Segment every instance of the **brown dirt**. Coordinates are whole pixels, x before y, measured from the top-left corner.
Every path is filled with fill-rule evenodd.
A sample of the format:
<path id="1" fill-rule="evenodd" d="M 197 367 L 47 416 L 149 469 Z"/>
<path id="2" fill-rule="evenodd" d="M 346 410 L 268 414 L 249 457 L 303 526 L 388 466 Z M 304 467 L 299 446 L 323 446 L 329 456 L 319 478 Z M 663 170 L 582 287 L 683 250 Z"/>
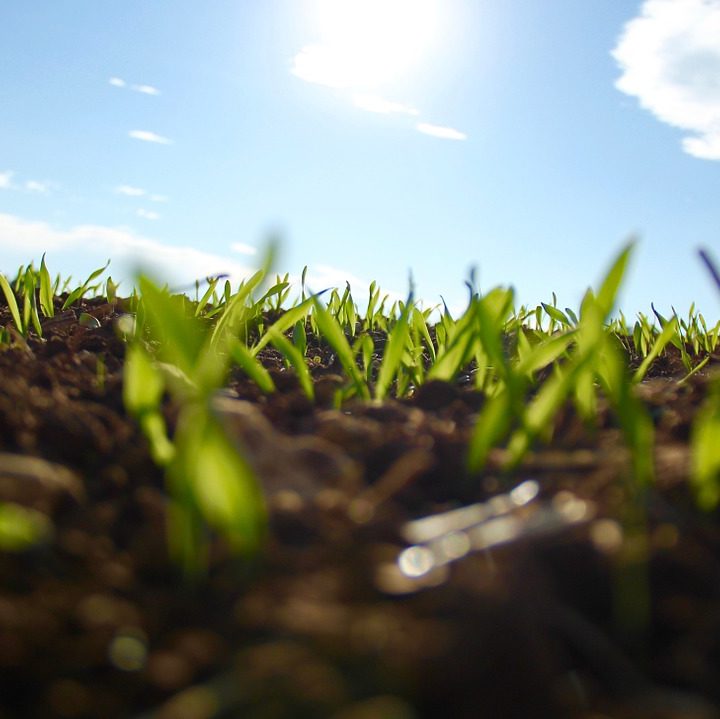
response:
<path id="1" fill-rule="evenodd" d="M 0 717 L 142 717 L 205 719 L 209 717 L 375 719 L 442 717 L 720 717 L 720 544 L 718 517 L 696 511 L 687 483 L 689 427 L 707 391 L 707 371 L 678 386 L 683 369 L 672 353 L 658 360 L 640 390 L 657 426 L 656 483 L 642 498 L 628 484 L 628 458 L 615 420 L 603 405 L 595 427 L 585 426 L 569 407 L 558 417 L 551 441 L 536 448 L 510 477 L 501 473 L 502 451 L 496 451 L 481 477 L 468 477 L 462 458 L 481 399 L 466 381 L 426 384 L 411 399 L 374 405 L 351 402 L 340 411 L 331 408 L 340 369 L 327 349 L 318 348 L 315 404 L 305 400 L 294 377 L 271 351 L 263 356 L 280 391 L 267 398 L 235 371 L 218 406 L 229 432 L 243 445 L 264 485 L 272 523 L 263 554 L 251 565 L 234 560 L 216 539 L 207 579 L 187 585 L 168 559 L 165 541 L 166 495 L 161 472 L 152 464 L 145 441 L 121 405 L 123 344 L 114 335 L 115 308 L 98 300 L 84 303 L 63 321 L 47 325 L 44 339 L 0 351 L 0 499 L 40 509 L 53 521 L 53 541 L 31 551 L 0 554 Z M 569 526 L 473 553 L 420 581 L 401 576 L 394 561 L 406 544 L 401 529 L 408 520 L 491 498 L 528 479 L 538 480 L 542 503 L 582 499 L 595 515 Z M 100 328 L 81 327 L 74 318 L 81 309 L 99 317 Z M 534 510 L 517 511 L 521 527 Z M 0 308 L 0 325 L 10 323 Z M 166 407 L 171 427 L 175 409 Z"/>

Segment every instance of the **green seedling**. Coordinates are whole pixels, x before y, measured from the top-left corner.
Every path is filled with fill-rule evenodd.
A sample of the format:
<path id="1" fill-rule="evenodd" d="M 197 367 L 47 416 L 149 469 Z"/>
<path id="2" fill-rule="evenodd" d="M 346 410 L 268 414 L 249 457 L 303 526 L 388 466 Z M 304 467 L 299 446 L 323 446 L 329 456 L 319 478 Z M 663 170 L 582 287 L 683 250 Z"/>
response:
<path id="1" fill-rule="evenodd" d="M 185 298 L 171 295 L 144 277 L 139 277 L 140 302 L 145 308 L 145 325 L 156 350 L 139 340 L 129 348 L 125 368 L 125 400 L 128 411 L 137 418 L 149 441 L 155 459 L 165 469 L 172 500 L 169 540 L 172 553 L 189 575 L 203 570 L 207 548 L 203 526 L 210 526 L 221 534 L 236 551 L 251 554 L 257 549 L 265 530 L 265 510 L 260 490 L 248 464 L 226 436 L 212 410 L 212 397 L 223 386 L 236 341 L 234 331 L 242 315 L 237 304 L 231 304 L 210 333 L 194 315 Z M 161 411 L 161 396 L 167 390 L 181 408 L 173 439 L 168 438 Z"/>
<path id="2" fill-rule="evenodd" d="M 104 266 L 93 271 L 88 277 L 85 282 L 74 290 L 70 292 L 62 306 L 62 310 L 65 310 L 76 302 L 83 298 L 87 294 L 93 292 L 99 285 L 93 286 L 91 283 L 101 275 L 107 269 L 110 264 L 110 259 Z"/>

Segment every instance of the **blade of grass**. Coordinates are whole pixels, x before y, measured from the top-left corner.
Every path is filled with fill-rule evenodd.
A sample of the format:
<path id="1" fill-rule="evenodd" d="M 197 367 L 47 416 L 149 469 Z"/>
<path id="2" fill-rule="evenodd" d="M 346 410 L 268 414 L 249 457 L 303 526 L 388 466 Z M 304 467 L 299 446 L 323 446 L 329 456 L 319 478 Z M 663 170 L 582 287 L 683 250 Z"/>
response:
<path id="1" fill-rule="evenodd" d="M 313 314 L 322 335 L 335 352 L 344 370 L 350 379 L 360 397 L 364 399 L 370 399 L 370 393 L 367 383 L 357 367 L 351 348 L 336 318 L 332 316 L 330 312 L 322 306 L 317 297 L 313 295 Z"/>
<path id="2" fill-rule="evenodd" d="M 2 290 L 4 295 L 14 323 L 17 330 L 23 337 L 26 336 L 26 331 L 20 313 L 16 298 L 11 286 L 4 275 L 0 274 L 0 287 Z"/>

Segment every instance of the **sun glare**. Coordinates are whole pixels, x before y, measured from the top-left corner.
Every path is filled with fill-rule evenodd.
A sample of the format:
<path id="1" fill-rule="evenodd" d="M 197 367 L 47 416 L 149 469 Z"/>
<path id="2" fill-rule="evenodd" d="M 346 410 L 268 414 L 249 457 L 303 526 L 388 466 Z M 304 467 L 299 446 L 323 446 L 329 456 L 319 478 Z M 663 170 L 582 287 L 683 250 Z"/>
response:
<path id="1" fill-rule="evenodd" d="M 436 0 L 318 0 L 316 4 L 316 20 L 319 33 L 319 42 L 305 47 L 296 61 L 295 72 L 308 80 L 336 87 L 348 87 L 367 90 L 396 81 L 407 74 L 419 60 L 435 36 L 438 22 Z"/>

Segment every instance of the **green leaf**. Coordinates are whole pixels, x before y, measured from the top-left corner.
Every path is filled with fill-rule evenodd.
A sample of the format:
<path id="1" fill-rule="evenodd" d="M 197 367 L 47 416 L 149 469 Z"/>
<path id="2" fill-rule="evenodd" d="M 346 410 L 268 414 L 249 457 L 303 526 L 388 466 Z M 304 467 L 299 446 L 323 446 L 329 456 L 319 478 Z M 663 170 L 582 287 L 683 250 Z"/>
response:
<path id="1" fill-rule="evenodd" d="M 345 371 L 352 381 L 358 393 L 364 399 L 370 399 L 370 393 L 368 387 L 355 362 L 354 355 L 337 319 L 327 310 L 322 306 L 317 297 L 313 296 L 314 309 L 313 314 L 321 334 L 335 352 Z"/>
<path id="2" fill-rule="evenodd" d="M 22 336 L 26 336 L 26 329 L 21 318 L 20 311 L 13 291 L 7 279 L 0 273 L 0 287 L 3 291 L 7 304 L 16 327 L 18 331 Z"/>
<path id="3" fill-rule="evenodd" d="M 542 306 L 549 317 L 562 325 L 566 327 L 570 327 L 571 323 L 570 319 L 558 308 L 548 304 L 542 302 Z"/>
<path id="4" fill-rule="evenodd" d="M 290 363 L 294 367 L 299 383 L 305 394 L 310 401 L 314 401 L 314 388 L 312 379 L 307 365 L 305 361 L 304 354 L 281 333 L 273 328 L 268 331 L 272 343 Z"/>
<path id="5" fill-rule="evenodd" d="M 502 390 L 487 401 L 475 424 L 469 446 L 468 457 L 468 467 L 471 472 L 475 473 L 481 470 L 487 460 L 490 450 L 502 440 L 509 430 L 512 416 L 510 396 L 508 390 Z"/>
<path id="6" fill-rule="evenodd" d="M 69 294 L 62 307 L 62 310 L 65 310 L 75 302 L 83 297 L 88 290 L 92 281 L 104 272 L 110 264 L 110 260 L 104 265 L 104 266 L 93 271 L 81 286 L 78 287 Z"/>
<path id="7" fill-rule="evenodd" d="M 628 265 L 629 259 L 634 248 L 635 242 L 631 240 L 619 254 L 611 266 L 602 283 L 596 297 L 597 303 L 602 315 L 604 321 L 611 311 L 615 303 L 617 295 Z"/>
<path id="8" fill-rule="evenodd" d="M 270 329 L 281 334 L 297 323 L 305 320 L 314 301 L 312 296 L 300 304 L 286 311 L 280 316 L 254 346 L 250 350 L 254 356 L 269 343 L 271 339 L 270 334 Z"/>
<path id="9" fill-rule="evenodd" d="M 412 302 L 412 292 L 411 292 L 399 318 L 392 330 L 386 344 L 380 367 L 375 389 L 375 399 L 380 400 L 384 399 L 395 375 L 399 370 L 408 344 L 409 334 L 409 317 L 413 307 Z"/>
<path id="10" fill-rule="evenodd" d="M 172 296 L 166 291 L 160 289 L 146 277 L 142 276 L 138 279 L 146 315 L 146 322 L 154 339 L 160 342 L 159 354 L 162 359 L 175 365 L 189 377 L 196 379 L 197 369 L 205 338 L 203 328 L 199 321 L 186 311 L 186 298 L 179 296 Z"/>
<path id="11" fill-rule="evenodd" d="M 668 342 L 670 342 L 677 333 L 677 325 L 675 321 L 671 321 L 666 323 L 660 335 L 657 337 L 649 351 L 645 356 L 643 361 L 634 374 L 632 379 L 633 383 L 640 383 L 645 376 L 651 364 L 664 349 Z"/>
<path id="12" fill-rule="evenodd" d="M 257 384 L 259 389 L 265 394 L 270 394 L 275 392 L 276 388 L 271 376 L 267 370 L 250 350 L 240 341 L 234 338 L 229 343 L 228 350 L 233 361 L 242 369 L 245 374 Z"/>
<path id="13" fill-rule="evenodd" d="M 39 272 L 40 285 L 39 294 L 40 307 L 45 317 L 54 317 L 53 286 L 48 269 L 45 263 L 45 252 L 41 259 L 41 266 Z"/>
<path id="14" fill-rule="evenodd" d="M 127 348 L 123 370 L 123 402 L 128 412 L 137 416 L 149 410 L 154 410 L 159 406 L 164 390 L 164 382 L 162 376 L 144 349 L 138 344 L 132 344 Z"/>
<path id="15" fill-rule="evenodd" d="M 307 337 L 304 319 L 296 321 L 293 328 L 293 343 L 300 353 L 301 357 L 305 357 L 307 350 Z"/>
<path id="16" fill-rule="evenodd" d="M 524 340 L 523 358 L 515 365 L 515 372 L 519 374 L 531 375 L 552 363 L 567 350 L 575 335 L 575 331 L 571 330 L 559 335 L 554 335 L 542 340 L 530 349 L 523 332 L 519 336 L 519 344 L 523 342 L 520 337 Z"/>
<path id="17" fill-rule="evenodd" d="M 185 484 L 192 493 L 197 509 L 205 521 L 220 532 L 229 541 L 235 552 L 252 553 L 257 549 L 265 531 L 266 525 L 266 513 L 261 491 L 249 465 L 228 438 L 219 424 L 209 413 L 206 408 L 194 407 L 185 412 L 178 430 L 179 436 L 178 445 L 181 449 L 171 469 L 176 481 Z"/>

